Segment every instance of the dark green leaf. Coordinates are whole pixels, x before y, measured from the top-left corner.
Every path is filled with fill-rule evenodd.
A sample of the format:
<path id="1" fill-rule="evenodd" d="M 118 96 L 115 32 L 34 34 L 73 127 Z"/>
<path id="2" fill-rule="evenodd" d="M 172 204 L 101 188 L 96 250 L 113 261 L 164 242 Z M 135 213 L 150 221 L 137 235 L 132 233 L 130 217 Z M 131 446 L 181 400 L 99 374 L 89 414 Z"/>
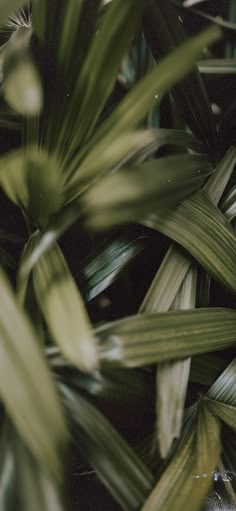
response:
<path id="1" fill-rule="evenodd" d="M 87 301 L 90 301 L 112 284 L 122 271 L 139 253 L 143 251 L 147 241 L 144 237 L 127 232 L 128 233 L 116 235 L 102 243 L 89 258 L 90 259 L 84 261 L 82 270 L 79 275 Z"/>
<path id="2" fill-rule="evenodd" d="M 183 115 L 185 120 L 198 138 L 209 148 L 214 149 L 216 138 L 216 130 L 209 100 L 203 82 L 196 66 L 188 77 L 187 77 L 179 84 L 174 87 L 172 93 L 179 108 Z M 144 29 L 145 35 L 150 46 L 154 57 L 158 60 L 164 57 L 178 45 L 186 39 L 186 35 L 175 8 L 169 0 L 152 0 L 147 3 L 144 19 Z"/>
<path id="3" fill-rule="evenodd" d="M 76 424 L 74 431 L 78 442 L 78 446 L 84 457 L 95 470 L 98 476 L 119 503 L 123 509 L 129 511 L 139 509 L 144 502 L 150 491 L 154 483 L 154 478 L 147 468 L 132 449 L 118 433 L 104 416 L 92 405 L 76 393 L 71 391 L 63 385 L 61 389 L 64 396 L 65 405 Z"/>

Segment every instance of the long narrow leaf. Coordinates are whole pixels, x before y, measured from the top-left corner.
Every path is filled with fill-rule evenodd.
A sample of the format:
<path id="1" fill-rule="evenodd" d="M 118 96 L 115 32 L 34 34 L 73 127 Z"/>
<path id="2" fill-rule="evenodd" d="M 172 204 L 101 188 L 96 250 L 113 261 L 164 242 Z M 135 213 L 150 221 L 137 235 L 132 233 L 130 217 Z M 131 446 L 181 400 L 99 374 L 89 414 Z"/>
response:
<path id="1" fill-rule="evenodd" d="M 101 346 L 102 357 L 111 363 L 131 367 L 136 367 L 163 361 L 179 359 L 197 354 L 220 350 L 227 347 L 234 346 L 236 341 L 235 331 L 236 321 L 236 311 L 229 309 L 214 309 L 208 308 L 183 311 L 173 311 L 156 314 L 152 314 L 133 316 L 107 324 L 98 328 L 97 333 L 105 344 Z"/>
<path id="2" fill-rule="evenodd" d="M 39 346 L 39 342 L 35 333 L 25 314 L 16 301 L 5 277 L 1 271 L 0 276 L 1 311 L 0 316 L 1 365 L 0 378 L 0 392 L 2 400 L 19 433 L 40 463 L 48 467 L 49 471 L 57 477 L 61 477 L 59 454 L 61 448 L 64 444 L 67 436 L 62 412 L 50 373 L 44 360 Z"/>
<path id="3" fill-rule="evenodd" d="M 205 403 L 200 403 L 190 419 L 191 423 L 186 426 L 187 430 L 173 459 L 161 477 L 153 491 L 143 507 L 142 511 L 170 511 L 174 510 L 179 511 L 183 509 L 191 509 L 191 511 L 200 511 L 204 498 L 207 494 L 213 481 L 211 475 L 212 471 L 216 468 L 220 453 L 220 429 L 219 422 L 210 411 L 207 407 Z M 207 478 L 203 485 L 201 480 L 202 474 L 207 474 Z"/>
<path id="4" fill-rule="evenodd" d="M 64 355 L 73 364 L 78 366 L 81 370 L 90 371 L 96 368 L 98 363 L 96 342 L 90 322 L 83 302 L 60 248 L 55 244 L 40 260 L 33 270 L 33 277 L 36 295 L 44 316 L 55 341 L 60 347 Z"/>
<path id="5" fill-rule="evenodd" d="M 86 460 L 95 468 L 98 476 L 119 503 L 123 509 L 129 511 L 138 509 L 143 504 L 151 489 L 154 483 L 154 477 L 132 449 L 118 433 L 104 416 L 92 405 L 76 393 L 67 388 L 63 385 L 61 389 L 64 396 L 65 405 L 73 417 L 73 421 L 78 425 L 74 432 L 78 440 L 78 446 Z"/>

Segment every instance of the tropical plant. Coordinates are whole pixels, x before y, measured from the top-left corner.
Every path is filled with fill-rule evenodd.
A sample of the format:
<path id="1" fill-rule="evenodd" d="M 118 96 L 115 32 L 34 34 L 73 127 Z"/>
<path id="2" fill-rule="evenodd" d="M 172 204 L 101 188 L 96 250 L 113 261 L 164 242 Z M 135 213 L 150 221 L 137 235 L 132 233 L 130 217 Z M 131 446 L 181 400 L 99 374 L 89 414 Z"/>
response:
<path id="1" fill-rule="evenodd" d="M 112 509 L 155 511 L 200 510 L 211 503 L 219 493 L 210 493 L 213 485 L 221 485 L 221 498 L 235 509 L 236 418 L 235 305 L 236 279 L 235 104 L 235 61 L 236 13 L 234 0 L 222 2 L 216 9 L 211 1 L 137 0 L 34 0 L 30 2 L 10 0 L 0 2 L 1 47 L 0 66 L 2 84 L 0 110 L 1 147 L 0 164 L 1 207 L 0 252 L 1 261 L 0 280 L 0 388 L 1 404 L 0 427 L 0 510 L 59 511 L 75 508 L 92 509 L 90 493 L 95 492 L 94 509 Z M 83 481 L 87 479 L 87 493 L 83 499 Z M 112 500 L 101 491 L 104 486 L 109 491 Z"/>

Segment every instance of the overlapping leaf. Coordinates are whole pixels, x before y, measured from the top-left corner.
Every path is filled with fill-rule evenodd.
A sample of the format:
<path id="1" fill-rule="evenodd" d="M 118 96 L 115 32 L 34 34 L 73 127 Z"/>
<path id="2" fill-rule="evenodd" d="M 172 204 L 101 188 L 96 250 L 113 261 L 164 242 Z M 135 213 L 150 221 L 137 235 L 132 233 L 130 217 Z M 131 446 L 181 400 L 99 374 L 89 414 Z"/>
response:
<path id="1" fill-rule="evenodd" d="M 135 453 L 104 416 L 91 404 L 76 393 L 67 388 L 63 385 L 61 388 L 68 411 L 72 415 L 77 427 L 74 432 L 78 441 L 78 446 L 84 457 L 94 468 L 98 476 L 119 503 L 123 509 L 129 511 L 138 509 L 144 502 L 154 484 L 154 480 L 153 476 L 144 464 Z"/>
<path id="2" fill-rule="evenodd" d="M 185 432 L 179 447 L 171 462 L 161 477 L 156 486 L 143 507 L 141 511 L 158 511 L 164 509 L 166 511 L 188 509 L 193 511 L 197 511 L 201 509 L 204 498 L 207 494 L 212 484 L 211 472 L 216 468 L 220 453 L 220 432 L 219 421 L 214 417 L 206 406 L 202 401 L 197 407 L 185 428 Z M 201 480 L 203 474 L 207 474 L 203 484 Z"/>
<path id="3" fill-rule="evenodd" d="M 214 309 L 209 308 L 183 311 L 173 311 L 156 314 L 142 314 L 109 323 L 97 329 L 97 333 L 100 337 L 102 344 L 101 349 L 103 358 L 111 363 L 131 367 L 136 367 L 163 361 L 179 359 L 201 353 L 220 350 L 235 345 L 236 341 L 235 335 L 236 311 L 229 309 Z"/>
<path id="4" fill-rule="evenodd" d="M 38 460 L 47 467 L 52 474 L 58 478 L 61 474 L 59 455 L 67 437 L 64 420 L 61 409 L 51 376 L 40 349 L 37 337 L 25 314 L 18 304 L 2 271 L 0 277 L 1 312 L 0 316 L 1 360 L 0 383 L 0 392 L 1 398 L 20 435 Z"/>
<path id="5" fill-rule="evenodd" d="M 55 341 L 60 347 L 66 358 L 73 364 L 86 371 L 91 371 L 97 367 L 98 362 L 96 342 L 92 328 L 84 304 L 59 246 L 55 244 L 40 260 L 33 270 L 33 277 L 36 296 L 50 330 Z"/>

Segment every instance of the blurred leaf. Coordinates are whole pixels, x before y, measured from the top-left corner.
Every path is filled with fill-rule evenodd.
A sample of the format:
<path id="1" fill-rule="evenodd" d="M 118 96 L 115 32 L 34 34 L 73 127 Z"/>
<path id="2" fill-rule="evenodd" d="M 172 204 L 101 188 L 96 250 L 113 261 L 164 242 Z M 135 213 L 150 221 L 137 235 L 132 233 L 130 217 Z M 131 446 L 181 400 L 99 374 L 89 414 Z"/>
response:
<path id="1" fill-rule="evenodd" d="M 31 54 L 30 47 L 30 42 L 32 34 L 31 28 L 23 26 L 18 28 L 13 32 L 4 49 L 2 70 L 3 72 L 3 88 L 6 101 L 14 110 L 23 115 L 38 115 L 41 110 L 43 102 L 43 94 L 41 82 L 39 74 Z"/>
<path id="2" fill-rule="evenodd" d="M 129 166 L 137 164 L 155 152 L 159 148 L 164 145 L 179 145 L 197 152 L 204 153 L 203 145 L 195 139 L 191 134 L 178 130 L 156 129 L 141 130 L 119 135 L 113 142 L 101 151 L 100 144 L 95 145 L 91 150 L 78 169 L 71 177 L 68 182 L 69 189 L 67 192 L 68 200 L 71 200 L 82 193 L 88 186 L 91 186 L 91 182 L 110 172 L 118 169 L 128 162 Z M 69 168 L 66 173 L 69 174 Z M 73 166 L 75 165 L 73 160 Z"/>
<path id="3" fill-rule="evenodd" d="M 224 37 L 235 43 L 236 31 L 236 24 L 224 19 L 220 16 L 213 16 L 207 13 L 202 11 L 195 8 L 187 8 L 180 4 L 179 0 L 171 0 L 171 3 L 176 7 L 177 11 L 184 19 L 186 26 L 188 21 L 190 22 L 192 27 L 193 21 L 194 23 L 195 29 L 201 30 L 209 25 L 209 23 L 213 24 L 219 27 L 223 32 Z"/>
<path id="4" fill-rule="evenodd" d="M 16 301 L 4 274 L 0 272 L 0 281 L 1 311 L 0 316 L 1 357 L 0 392 L 2 400 L 19 433 L 35 456 L 57 478 L 61 478 L 61 469 L 58 455 L 65 443 L 67 436 L 64 420 L 52 379 L 39 347 L 39 342 L 35 333 L 25 314 Z"/>
<path id="5" fill-rule="evenodd" d="M 61 390 L 64 397 L 65 405 L 77 426 L 73 428 L 78 443 L 78 447 L 86 460 L 95 469 L 98 476 L 123 509 L 128 511 L 139 509 L 144 502 L 150 491 L 154 483 L 154 477 L 132 449 L 118 433 L 104 416 L 91 404 L 84 399 L 78 394 L 61 384 Z"/>
<path id="6" fill-rule="evenodd" d="M 200 511 L 205 497 L 209 491 L 212 481 L 211 473 L 216 467 L 220 454 L 220 428 L 218 420 L 211 413 L 203 400 L 197 406 L 193 412 L 188 425 L 179 447 L 175 455 L 154 489 L 144 505 L 141 511 L 173 511 L 171 510 L 180 511 L 184 509 L 191 509 L 191 511 Z M 201 478 L 203 474 L 207 474 L 203 485 Z"/>
<path id="7" fill-rule="evenodd" d="M 0 22 L 1 24 L 6 21 L 9 16 L 14 13 L 14 11 L 18 10 L 25 5 L 25 0 L 8 0 L 6 3 L 6 0 L 0 0 Z"/>
<path id="8" fill-rule="evenodd" d="M 172 93 L 179 108 L 185 120 L 193 132 L 210 150 L 214 149 L 216 140 L 216 130 L 213 116 L 211 110 L 210 103 L 203 82 L 196 65 L 192 72 L 179 84 L 173 88 Z M 154 57 L 158 60 L 164 57 L 186 39 L 186 35 L 183 26 L 180 21 L 175 8 L 169 0 L 152 0 L 147 3 L 144 18 L 144 32 L 151 49 Z"/>
<path id="9" fill-rule="evenodd" d="M 148 155 L 156 150 L 159 144 L 158 135 L 155 130 L 141 130 L 119 135 L 111 145 L 108 145 L 101 153 L 99 144 L 92 150 L 82 163 L 74 174 L 68 179 L 66 194 L 67 200 L 70 201 L 77 197 L 95 180 L 102 177 L 112 170 L 113 171 L 120 167 L 133 158 L 136 160 L 136 155 L 142 155 L 146 153 Z M 67 175 L 71 172 L 67 167 Z"/>
<path id="10" fill-rule="evenodd" d="M 95 145 L 99 143 L 99 149 L 101 154 L 123 133 L 133 129 L 144 116 L 147 111 L 150 110 L 156 101 L 157 90 L 159 98 L 176 83 L 180 79 L 184 76 L 195 60 L 202 48 L 214 41 L 220 37 L 220 33 L 218 29 L 210 29 L 189 41 L 176 50 L 169 56 L 158 66 L 147 75 L 134 90 L 129 93 L 119 106 L 101 126 L 97 128 L 96 132 L 80 153 L 81 161 Z M 37 260 L 69 226 L 73 224 L 82 213 L 76 202 L 68 209 L 66 209 L 60 217 L 56 218 L 49 228 L 43 235 L 39 245 L 28 262 L 25 272 L 30 271 Z"/>
<path id="11" fill-rule="evenodd" d="M 132 129 L 142 120 L 147 112 L 151 110 L 170 89 L 189 72 L 199 54 L 204 47 L 216 41 L 221 36 L 220 31 L 215 27 L 211 28 L 184 43 L 170 54 L 163 61 L 147 74 L 127 96 L 103 124 L 97 128 L 96 133 L 84 147 L 80 153 L 81 161 L 94 145 L 99 142 L 101 153 L 108 146 L 113 143 L 119 135 Z"/>
<path id="12" fill-rule="evenodd" d="M 66 158 L 70 157 L 74 149 L 86 138 L 90 135 L 94 128 L 100 113 L 114 86 L 120 66 L 122 58 L 131 44 L 131 40 L 135 29 L 139 22 L 141 14 L 142 2 L 137 3 L 135 0 L 131 0 L 127 3 L 122 0 L 115 0 L 108 8 L 97 31 L 94 35 L 89 52 L 83 66 L 78 80 L 72 95 L 68 112 L 62 127 L 58 142 L 59 149 L 62 141 L 69 141 L 69 146 L 66 153 Z"/>
<path id="13" fill-rule="evenodd" d="M 33 278 L 36 296 L 50 330 L 55 341 L 60 347 L 61 351 L 72 364 L 76 365 L 82 370 L 89 372 L 96 368 L 98 362 L 96 342 L 90 322 L 84 304 L 61 251 L 56 243 L 38 262 L 33 271 Z"/>
<path id="14" fill-rule="evenodd" d="M 109 175 L 89 189 L 84 197 L 84 206 L 87 217 L 85 220 L 86 225 L 92 229 L 104 229 L 121 222 L 134 220 L 140 218 L 148 211 L 150 212 L 155 206 L 162 207 L 171 203 L 175 203 L 188 195 L 199 187 L 210 173 L 210 168 L 206 156 L 198 155 L 182 154 L 184 155 L 170 156 L 148 161 L 138 166 L 123 169 L 116 173 Z"/>
<path id="15" fill-rule="evenodd" d="M 116 235 L 110 238 L 97 247 L 97 249 L 90 255 L 88 260 L 85 260 L 82 266 L 83 268 L 79 274 L 79 281 L 81 280 L 84 291 L 87 301 L 94 299 L 98 295 L 110 286 L 128 264 L 145 248 L 146 242 L 146 238 L 127 231 L 127 233 Z"/>
<path id="16" fill-rule="evenodd" d="M 16 477 L 17 504 L 17 509 L 20 511 L 63 511 L 64 507 L 62 503 L 63 502 L 61 492 L 55 483 L 50 477 L 46 470 L 42 469 L 30 453 L 21 440 L 13 430 L 12 435 L 12 440 L 14 451 L 14 457 Z"/>
<path id="17" fill-rule="evenodd" d="M 109 323 L 97 328 L 97 334 L 101 339 L 101 355 L 104 360 L 116 365 L 128 367 L 136 367 L 163 361 L 179 359 L 193 355 L 215 351 L 235 345 L 236 312 L 232 309 L 208 308 L 183 311 L 173 311 L 156 314 L 141 314 Z"/>
<path id="18" fill-rule="evenodd" d="M 9 432 L 7 425 L 7 421 L 5 421 L 1 430 L 0 443 L 0 507 L 1 511 L 14 511 L 16 508 L 15 481 L 15 473 L 14 460 L 13 447 L 10 443 Z"/>
<path id="19" fill-rule="evenodd" d="M 37 147 L 31 147 L 27 152 L 20 150 L 8 153 L 1 158 L 0 163 L 0 184 L 8 197 L 16 204 L 22 208 L 29 211 L 34 220 L 41 225 L 47 224 L 49 218 L 60 206 L 62 202 L 62 183 L 60 180 L 60 166 L 56 159 Z"/>
<path id="20" fill-rule="evenodd" d="M 233 230 L 219 209 L 215 207 L 204 192 L 198 191 L 193 195 L 177 205 L 175 208 L 166 208 L 159 212 L 151 214 L 143 223 L 149 227 L 157 229 L 174 240 L 182 245 L 205 269 L 211 276 L 232 292 L 236 290 L 235 266 L 236 256 L 236 238 Z M 219 231 L 221 234 L 219 238 Z"/>
<path id="21" fill-rule="evenodd" d="M 235 59 L 206 59 L 198 62 L 198 68 L 201 73 L 206 74 L 215 74 L 219 75 L 223 74 L 224 76 L 228 74 L 235 74 L 236 72 L 236 66 Z"/>
<path id="22" fill-rule="evenodd" d="M 5 268 L 9 268 L 14 269 L 16 268 L 16 262 L 12 256 L 4 249 L 0 247 L 0 262 Z"/>

